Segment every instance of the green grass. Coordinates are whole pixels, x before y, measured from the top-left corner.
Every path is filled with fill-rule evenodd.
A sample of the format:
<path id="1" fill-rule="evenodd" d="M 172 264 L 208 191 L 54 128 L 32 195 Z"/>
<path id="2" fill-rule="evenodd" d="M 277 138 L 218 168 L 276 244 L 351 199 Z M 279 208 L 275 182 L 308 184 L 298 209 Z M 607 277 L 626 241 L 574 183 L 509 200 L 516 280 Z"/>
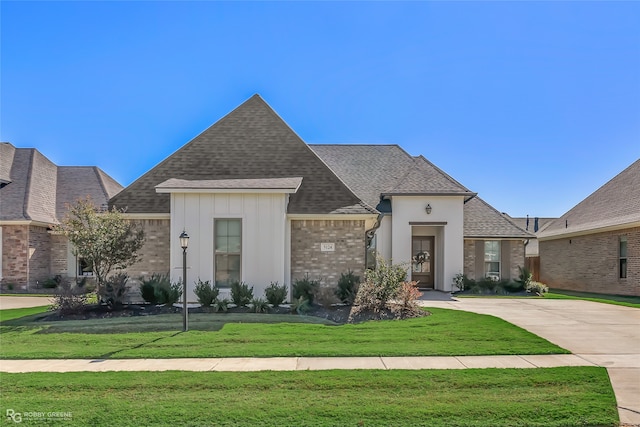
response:
<path id="1" fill-rule="evenodd" d="M 2 374 L 0 384 L 4 407 L 19 412 L 71 412 L 73 425 L 110 426 L 164 426 L 185 425 L 254 426 L 476 426 L 480 427 L 521 426 L 618 426 L 618 417 L 615 398 L 605 369 L 596 367 L 568 367 L 529 369 L 494 369 L 451 371 L 383 371 L 375 370 L 226 373 L 222 372 L 135 372 Z"/>
<path id="2" fill-rule="evenodd" d="M 576 299 L 611 304 L 631 307 L 636 308 L 640 308 L 640 297 L 636 296 L 631 296 L 611 295 L 564 290 L 558 289 L 551 289 L 551 292 L 547 293 L 544 297 L 550 299 Z"/>
<path id="3" fill-rule="evenodd" d="M 38 314 L 47 312 L 49 306 L 39 306 L 41 307 L 18 308 L 14 309 L 10 309 L 0 310 L 0 322 L 5 322 L 10 320 L 22 318 L 26 316 L 30 316 Z"/>
<path id="4" fill-rule="evenodd" d="M 191 331 L 181 334 L 181 315 L 139 317 L 135 319 L 103 319 L 91 321 L 73 321 L 41 323 L 27 320 L 37 316 L 4 322 L 0 326 L 2 341 L 0 348 L 0 358 L 10 359 L 61 358 L 165 358 L 190 357 L 256 357 L 299 356 L 432 356 L 465 355 L 551 354 L 569 352 L 527 331 L 495 317 L 454 310 L 430 308 L 432 315 L 422 318 L 399 321 L 375 321 L 352 325 L 336 326 L 300 323 L 224 323 L 230 314 L 202 314 L 190 316 Z M 122 322 L 130 322 L 126 329 L 132 331 L 134 325 L 147 332 L 112 332 L 123 326 Z M 171 326 L 170 330 L 150 331 L 146 328 L 151 324 Z M 85 328 L 100 329 L 103 333 L 87 333 Z M 284 316 L 290 320 L 298 317 Z"/>

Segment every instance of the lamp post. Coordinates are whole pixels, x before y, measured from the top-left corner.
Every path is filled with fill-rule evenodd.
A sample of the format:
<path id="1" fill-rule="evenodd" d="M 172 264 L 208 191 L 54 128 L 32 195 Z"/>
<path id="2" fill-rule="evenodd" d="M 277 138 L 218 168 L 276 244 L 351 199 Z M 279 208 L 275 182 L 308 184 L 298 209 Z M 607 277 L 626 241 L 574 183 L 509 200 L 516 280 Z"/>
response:
<path id="1" fill-rule="evenodd" d="M 187 250 L 189 238 L 188 234 L 183 230 L 179 237 L 181 246 L 183 250 L 183 332 L 188 331 L 188 318 L 187 295 Z"/>

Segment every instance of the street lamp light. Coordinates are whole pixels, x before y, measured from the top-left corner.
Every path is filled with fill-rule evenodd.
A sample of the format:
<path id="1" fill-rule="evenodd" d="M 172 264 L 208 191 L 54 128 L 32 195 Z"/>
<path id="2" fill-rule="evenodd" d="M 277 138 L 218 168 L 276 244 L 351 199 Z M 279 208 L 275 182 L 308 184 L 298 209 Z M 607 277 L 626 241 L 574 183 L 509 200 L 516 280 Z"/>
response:
<path id="1" fill-rule="evenodd" d="M 183 332 L 188 331 L 188 318 L 187 295 L 187 250 L 189 238 L 188 234 L 183 230 L 179 237 L 181 246 L 183 250 Z"/>

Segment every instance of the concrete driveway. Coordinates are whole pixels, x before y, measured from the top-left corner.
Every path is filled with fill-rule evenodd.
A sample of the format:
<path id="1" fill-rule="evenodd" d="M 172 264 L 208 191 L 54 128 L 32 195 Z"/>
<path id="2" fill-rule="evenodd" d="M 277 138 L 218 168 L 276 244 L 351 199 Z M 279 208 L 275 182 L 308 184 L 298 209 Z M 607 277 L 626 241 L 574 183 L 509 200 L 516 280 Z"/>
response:
<path id="1" fill-rule="evenodd" d="M 52 304 L 52 299 L 49 297 L 17 296 L 0 296 L 0 309 L 6 309 L 25 308 L 43 306 L 47 306 Z"/>
<path id="2" fill-rule="evenodd" d="M 487 298 L 462 298 L 458 300 L 442 301 L 422 301 L 422 306 L 455 309 L 496 316 L 521 327 L 566 349 L 593 364 L 607 368 L 617 399 L 621 423 L 625 425 L 640 425 L 640 309 L 601 303 L 577 300 L 513 299 Z"/>

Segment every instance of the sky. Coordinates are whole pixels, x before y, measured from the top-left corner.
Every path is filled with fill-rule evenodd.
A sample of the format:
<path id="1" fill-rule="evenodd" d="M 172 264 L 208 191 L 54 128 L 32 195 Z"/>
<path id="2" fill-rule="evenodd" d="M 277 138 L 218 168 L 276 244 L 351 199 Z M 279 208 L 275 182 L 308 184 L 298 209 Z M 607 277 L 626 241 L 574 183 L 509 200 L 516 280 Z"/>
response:
<path id="1" fill-rule="evenodd" d="M 398 144 L 411 154 L 425 157 L 502 212 L 515 216 L 557 217 L 563 214 L 640 157 L 640 2 L 260 2 L 76 1 L 16 2 L 0 1 L 0 140 L 22 147 L 35 147 L 57 165 L 97 165 L 125 187 L 254 94 L 259 93 L 303 140 L 310 143 Z"/>

